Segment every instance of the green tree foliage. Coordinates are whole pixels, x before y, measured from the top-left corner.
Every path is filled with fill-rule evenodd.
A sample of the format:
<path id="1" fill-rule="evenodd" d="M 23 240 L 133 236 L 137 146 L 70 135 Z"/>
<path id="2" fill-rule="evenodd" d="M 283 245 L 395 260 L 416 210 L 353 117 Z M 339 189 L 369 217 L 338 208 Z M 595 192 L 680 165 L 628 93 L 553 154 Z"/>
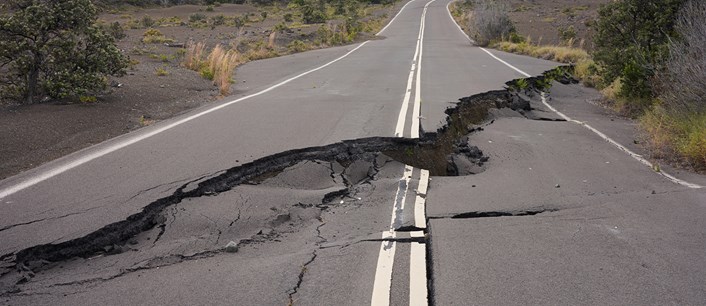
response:
<path id="1" fill-rule="evenodd" d="M 114 44 L 114 38 L 96 25 L 96 10 L 90 0 L 13 0 L 7 5 L 8 9 L 0 17 L 0 91 L 6 97 L 21 99 L 28 103 L 34 102 L 36 98 L 45 95 L 55 98 L 62 98 L 82 95 L 105 87 L 107 75 L 120 75 L 128 65 L 128 60 Z"/>
<path id="2" fill-rule="evenodd" d="M 299 5 L 303 20 L 305 24 L 323 23 L 327 21 L 328 17 L 326 13 L 325 0 L 300 0 L 296 1 L 293 1 Z"/>
<path id="3" fill-rule="evenodd" d="M 611 2 L 599 9 L 599 18 L 596 23 L 594 59 L 604 68 L 602 74 L 605 83 L 610 84 L 617 78 L 621 78 L 622 86 L 619 95 L 629 98 L 650 98 L 654 96 L 650 80 L 661 67 L 668 55 L 668 45 L 669 37 L 675 35 L 675 22 L 677 13 L 684 0 L 622 0 Z"/>

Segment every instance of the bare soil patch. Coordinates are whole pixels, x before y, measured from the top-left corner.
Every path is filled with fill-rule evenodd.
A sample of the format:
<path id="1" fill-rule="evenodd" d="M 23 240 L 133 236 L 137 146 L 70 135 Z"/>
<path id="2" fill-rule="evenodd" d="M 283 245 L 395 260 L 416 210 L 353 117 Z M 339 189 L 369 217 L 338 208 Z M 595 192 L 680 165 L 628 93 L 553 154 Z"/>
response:
<path id="1" fill-rule="evenodd" d="M 560 35 L 560 29 L 565 30 L 572 26 L 576 32 L 575 46 L 578 46 L 583 39 L 583 47 L 588 50 L 593 49 L 593 41 L 591 35 L 590 24 L 597 19 L 599 6 L 611 0 L 574 0 L 570 1 L 560 0 L 509 0 L 511 10 L 509 14 L 518 31 L 522 36 L 529 37 L 535 42 L 540 44 L 557 45 L 564 43 Z"/>

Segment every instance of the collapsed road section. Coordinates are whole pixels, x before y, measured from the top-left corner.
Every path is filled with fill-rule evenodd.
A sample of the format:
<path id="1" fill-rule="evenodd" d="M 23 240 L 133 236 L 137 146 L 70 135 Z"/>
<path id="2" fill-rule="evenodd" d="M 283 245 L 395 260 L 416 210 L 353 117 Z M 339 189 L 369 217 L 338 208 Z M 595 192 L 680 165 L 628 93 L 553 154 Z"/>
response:
<path id="1" fill-rule="evenodd" d="M 41 303 L 57 298 L 111 296 L 107 291 L 132 288 L 130 282 L 158 281 L 166 279 L 176 282 L 184 271 L 200 276 L 200 290 L 232 278 L 226 271 L 235 271 L 242 290 L 233 289 L 220 293 L 226 301 L 233 295 L 256 304 L 311 302 L 315 304 L 341 302 L 336 299 L 348 296 L 355 301 L 369 304 L 374 287 L 360 288 L 349 292 L 327 295 L 330 300 L 313 300 L 318 287 L 306 280 L 334 279 L 345 273 L 330 273 L 339 269 L 366 284 L 377 277 L 372 269 L 380 262 L 378 258 L 363 255 L 383 252 L 396 242 L 404 242 L 405 254 L 424 254 L 424 242 L 429 239 L 423 207 L 414 203 L 424 199 L 429 176 L 471 175 L 484 171 L 488 157 L 477 147 L 470 144 L 467 135 L 481 130 L 495 118 L 505 116 L 519 116 L 539 120 L 556 120 L 551 114 L 533 109 L 529 97 L 547 86 L 554 79 L 569 82 L 562 70 L 555 70 L 541 77 L 509 82 L 508 89 L 489 92 L 461 99 L 456 106 L 447 110 L 447 123 L 444 128 L 415 139 L 377 137 L 351 140 L 324 146 L 292 150 L 265 157 L 224 171 L 210 178 L 200 178 L 184 184 L 172 194 L 148 204 L 143 210 L 122 221 L 107 225 L 91 234 L 59 243 L 39 245 L 1 256 L 0 269 L 0 294 L 10 303 Z M 408 279 L 420 271 L 399 272 L 395 266 L 385 278 L 394 279 L 399 273 Z M 267 285 L 272 295 L 265 297 L 256 293 L 260 287 L 249 287 L 253 282 Z M 391 195 L 395 197 L 391 223 L 388 211 Z M 356 255 L 360 269 L 345 262 Z M 389 292 L 387 300 L 408 301 Z M 411 256 L 395 261 L 410 263 L 419 259 Z M 183 302 L 178 294 L 168 298 Z M 433 279 L 427 271 L 424 278 Z M 392 283 L 388 288 L 400 285 Z"/>

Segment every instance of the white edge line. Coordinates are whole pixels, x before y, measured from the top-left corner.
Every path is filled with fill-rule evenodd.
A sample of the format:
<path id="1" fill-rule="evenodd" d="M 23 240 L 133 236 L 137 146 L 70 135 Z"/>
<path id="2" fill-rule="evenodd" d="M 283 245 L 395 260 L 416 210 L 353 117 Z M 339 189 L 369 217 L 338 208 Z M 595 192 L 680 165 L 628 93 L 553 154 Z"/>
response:
<path id="1" fill-rule="evenodd" d="M 572 119 L 554 108 L 546 100 L 546 94 L 542 91 L 541 98 L 544 105 L 564 119 L 570 122 L 583 126 L 593 132 L 604 140 L 618 148 L 633 158 L 645 165 L 653 169 L 655 168 L 653 164 L 640 155 L 633 152 L 627 148 L 598 130 L 587 124 L 587 123 Z M 677 178 L 665 172 L 661 171 L 655 172 L 663 176 L 674 183 L 695 189 L 704 188 L 703 186 L 685 181 Z M 480 48 L 492 57 L 502 63 L 516 71 L 528 77 L 532 77 L 530 75 L 499 58 L 484 48 Z M 456 22 L 453 18 L 450 11 L 449 6 L 452 3 L 447 4 L 447 11 L 451 19 L 457 27 L 466 37 L 470 41 L 472 41 Z"/>
<path id="2" fill-rule="evenodd" d="M 530 75 L 499 58 L 484 48 L 480 47 L 478 47 L 482 50 L 487 53 L 492 57 L 521 74 L 527 77 L 531 77 L 531 75 Z M 474 42 L 465 32 L 455 20 L 452 15 L 450 11 L 450 4 L 454 2 L 455 1 L 452 1 L 448 3 L 446 7 L 448 14 L 449 17 L 456 26 L 460 32 L 464 35 L 469 42 L 474 43 Z"/>
<path id="3" fill-rule="evenodd" d="M 0 200 L 15 193 L 58 175 L 83 164 L 143 140 L 202 116 L 220 109 L 247 99 L 261 95 L 297 79 L 326 67 L 348 56 L 369 42 L 369 40 L 367 40 L 345 54 L 321 66 L 299 74 L 256 93 L 239 98 L 225 103 L 153 130 L 142 135 L 119 142 L 78 158 L 68 163 L 48 170 L 4 189 L 0 189 Z M 391 25 L 394 20 L 399 16 L 406 6 L 416 0 L 411 0 L 403 6 L 400 10 L 376 36 L 380 34 Z"/>
<path id="4" fill-rule="evenodd" d="M 401 13 L 405 8 L 406 6 L 415 1 L 416 0 L 410 0 L 412 1 L 408 1 L 398 12 L 388 23 L 385 27 L 382 28 L 379 32 L 374 35 L 377 36 L 378 36 L 388 28 L 393 22 Z"/>
<path id="5" fill-rule="evenodd" d="M 638 161 L 654 170 L 655 165 L 643 157 L 643 156 L 632 151 L 590 125 L 584 122 L 572 119 L 554 108 L 546 100 L 546 94 L 542 92 L 541 97 L 542 103 L 548 108 L 564 119 L 573 123 L 581 125 L 593 132 L 603 139 L 621 150 Z M 703 186 L 682 180 L 662 171 L 656 172 L 673 182 L 687 187 L 696 189 L 703 188 Z"/>
<path id="6" fill-rule="evenodd" d="M 531 77 L 531 75 L 517 68 L 503 60 L 499 58 L 489 51 L 484 48 L 480 47 L 479 47 L 481 50 L 485 52 L 498 61 L 502 63 L 516 71 L 526 77 Z"/>

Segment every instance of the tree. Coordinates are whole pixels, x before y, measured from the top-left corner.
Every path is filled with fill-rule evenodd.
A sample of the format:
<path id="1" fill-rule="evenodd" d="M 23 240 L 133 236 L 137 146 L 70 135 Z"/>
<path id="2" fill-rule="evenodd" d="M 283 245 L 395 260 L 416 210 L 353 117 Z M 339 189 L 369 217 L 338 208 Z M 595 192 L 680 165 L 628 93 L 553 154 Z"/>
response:
<path id="1" fill-rule="evenodd" d="M 678 37 L 673 38 L 669 45 L 670 56 L 665 65 L 665 69 L 657 75 L 657 81 L 661 101 L 671 111 L 679 113 L 706 113 L 706 2 L 699 0 L 689 0 L 682 8 L 677 19 L 676 29 L 679 33 Z"/>
<path id="2" fill-rule="evenodd" d="M 630 98 L 650 98 L 654 96 L 650 80 L 661 67 L 668 55 L 668 45 L 669 37 L 675 35 L 675 22 L 677 13 L 685 0 L 621 0 L 612 2 L 600 8 L 596 26 L 594 59 L 604 68 L 603 75 L 604 81 L 608 84 L 612 83 L 616 78 L 622 78 L 622 85 L 620 95 Z"/>
<path id="3" fill-rule="evenodd" d="M 34 103 L 38 97 L 47 96 L 54 98 L 78 97 L 94 90 L 105 88 L 107 75 L 122 75 L 128 65 L 128 60 L 115 45 L 114 38 L 106 33 L 96 24 L 96 9 L 90 0 L 10 0 L 0 18 L 0 86 L 0 94 L 6 98 L 22 99 L 27 103 Z"/>

